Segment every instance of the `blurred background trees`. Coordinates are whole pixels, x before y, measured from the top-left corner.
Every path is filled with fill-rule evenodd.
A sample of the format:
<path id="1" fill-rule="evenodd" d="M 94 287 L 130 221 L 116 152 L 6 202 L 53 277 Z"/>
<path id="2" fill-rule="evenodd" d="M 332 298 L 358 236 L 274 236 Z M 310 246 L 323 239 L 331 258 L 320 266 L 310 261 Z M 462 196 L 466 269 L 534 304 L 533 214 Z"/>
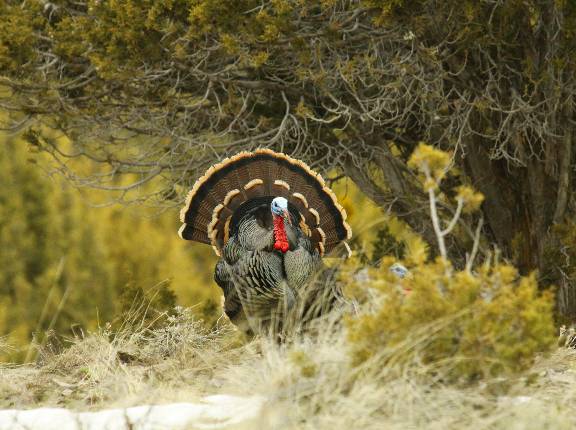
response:
<path id="1" fill-rule="evenodd" d="M 446 243 L 447 250 L 456 267 L 463 267 L 480 218 L 484 218 L 478 258 L 484 259 L 496 249 L 525 274 L 537 269 L 541 285 L 560 284 L 559 307 L 568 318 L 576 319 L 576 296 L 571 279 L 572 219 L 576 211 L 573 176 L 576 78 L 576 4 L 566 0 L 446 0 L 270 0 L 218 0 L 36 1 L 4 0 L 0 1 L 0 104 L 9 115 L 2 120 L 4 129 L 22 132 L 31 146 L 52 155 L 60 171 L 79 187 L 112 191 L 115 199 L 178 206 L 192 181 L 215 160 L 238 151 L 265 145 L 303 159 L 335 181 L 347 176 L 386 213 L 397 215 L 430 244 L 436 243 L 425 193 L 406 163 L 421 140 L 450 152 L 454 173 L 440 184 L 438 209 L 442 218 L 451 219 L 455 208 L 449 204 L 455 184 L 471 184 L 485 196 L 480 213 L 463 215 Z M 85 159 L 101 167 L 88 169 L 78 160 Z M 69 140 L 57 139 L 46 130 L 54 130 Z"/>
<path id="2" fill-rule="evenodd" d="M 102 325 L 124 323 L 130 317 L 136 322 L 154 317 L 160 312 L 174 308 L 176 296 L 180 305 L 194 306 L 195 314 L 214 318 L 219 304 L 217 288 L 209 288 L 214 256 L 198 249 L 191 249 L 177 237 L 178 220 L 174 213 L 143 213 L 144 208 L 104 207 L 90 207 L 89 201 L 98 197 L 93 191 L 81 194 L 57 175 L 49 176 L 46 155 L 28 150 L 28 145 L 21 138 L 0 138 L 0 280 L 0 337 L 8 335 L 8 342 L 17 347 L 27 346 L 34 336 L 37 343 L 43 343 L 47 332 L 65 336 L 79 336 Z M 12 359 L 34 358 L 34 352 L 23 349 L 12 355 Z"/>

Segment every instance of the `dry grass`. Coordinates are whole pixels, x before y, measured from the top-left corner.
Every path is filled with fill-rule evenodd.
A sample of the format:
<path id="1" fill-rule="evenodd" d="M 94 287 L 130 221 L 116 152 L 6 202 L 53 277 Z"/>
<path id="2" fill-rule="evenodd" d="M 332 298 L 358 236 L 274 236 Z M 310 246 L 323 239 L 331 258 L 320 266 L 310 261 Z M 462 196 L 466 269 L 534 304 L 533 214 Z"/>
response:
<path id="1" fill-rule="evenodd" d="M 193 402 L 209 394 L 228 394 L 247 397 L 258 396 L 268 400 L 257 422 L 245 423 L 244 429 L 396 429 L 424 428 L 428 429 L 499 428 L 514 429 L 573 428 L 576 424 L 573 412 L 576 406 L 576 350 L 561 347 L 548 357 L 540 357 L 530 370 L 518 376 L 483 381 L 474 385 L 447 383 L 460 357 L 446 357 L 440 362 L 424 365 L 423 354 L 438 330 L 426 325 L 410 330 L 402 343 L 354 366 L 347 330 L 341 322 L 343 309 L 333 311 L 307 328 L 305 334 L 291 335 L 281 343 L 275 338 L 263 336 L 250 340 L 244 339 L 224 321 L 216 330 L 210 331 L 192 317 L 188 310 L 180 309 L 158 329 L 153 319 L 138 307 L 114 333 L 107 327 L 97 332 L 72 340 L 69 347 L 57 352 L 42 347 L 37 365 L 0 367 L 0 408 L 33 408 L 41 406 L 61 406 L 83 411 L 154 403 Z M 363 304 L 355 303 L 361 314 L 369 312 L 375 300 L 368 300 Z M 571 345 L 574 333 L 566 330 L 563 335 L 563 345 Z M 301 326 L 291 328 L 298 334 Z"/>
<path id="2" fill-rule="evenodd" d="M 12 349 L 8 342 L 6 337 L 0 337 L 0 353 L 2 352 L 6 352 Z"/>
<path id="3" fill-rule="evenodd" d="M 472 386 L 447 385 L 442 382 L 442 372 L 449 371 L 449 366 L 423 366 L 416 353 L 411 362 L 383 367 L 375 360 L 363 364 L 358 368 L 352 368 L 345 333 L 334 315 L 319 324 L 316 334 L 302 335 L 282 345 L 264 336 L 244 343 L 230 326 L 224 325 L 218 330 L 209 333 L 184 310 L 161 329 L 132 331 L 127 329 L 114 336 L 105 329 L 73 341 L 72 346 L 57 354 L 44 351 L 37 365 L 0 366 L 0 408 L 29 408 L 43 406 L 63 406 L 84 410 L 149 403 L 166 403 L 176 401 L 194 401 L 207 394 L 262 395 L 269 400 L 259 422 L 246 424 L 246 428 L 311 429 L 394 429 L 425 428 L 429 429 L 494 428 L 518 429 L 573 428 L 576 424 L 576 351 L 569 349 L 559 349 L 549 357 L 540 359 L 531 371 L 512 380 L 495 380 Z"/>

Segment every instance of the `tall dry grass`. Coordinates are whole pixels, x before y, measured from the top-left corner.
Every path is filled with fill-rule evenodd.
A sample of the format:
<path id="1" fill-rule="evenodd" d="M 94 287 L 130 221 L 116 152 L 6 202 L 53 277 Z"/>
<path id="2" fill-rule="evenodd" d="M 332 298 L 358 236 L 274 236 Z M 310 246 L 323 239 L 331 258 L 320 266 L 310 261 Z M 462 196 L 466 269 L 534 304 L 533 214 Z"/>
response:
<path id="1" fill-rule="evenodd" d="M 70 347 L 58 352 L 44 346 L 35 365 L 0 366 L 0 408 L 29 408 L 43 406 L 63 406 L 81 410 L 198 400 L 204 395 L 221 393 L 245 396 L 262 396 L 267 399 L 264 411 L 256 422 L 245 423 L 244 428 L 281 429 L 392 429 L 501 428 L 514 429 L 573 428 L 576 424 L 576 354 L 573 349 L 560 348 L 549 357 L 540 359 L 528 372 L 506 379 L 486 380 L 479 384 L 458 386 L 444 382 L 443 372 L 450 372 L 449 357 L 441 364 L 423 364 L 415 348 L 382 351 L 383 355 L 412 354 L 400 360 L 386 360 L 386 367 L 377 356 L 355 367 L 352 362 L 346 331 L 341 322 L 343 309 L 331 312 L 306 331 L 279 342 L 276 337 L 262 336 L 247 340 L 223 320 L 214 330 L 208 330 L 185 309 L 178 309 L 175 316 L 169 316 L 162 328 L 143 326 L 136 330 L 132 324 L 113 334 L 107 326 L 96 332 L 69 340 Z M 406 341 L 412 345 L 427 341 L 416 334 Z"/>

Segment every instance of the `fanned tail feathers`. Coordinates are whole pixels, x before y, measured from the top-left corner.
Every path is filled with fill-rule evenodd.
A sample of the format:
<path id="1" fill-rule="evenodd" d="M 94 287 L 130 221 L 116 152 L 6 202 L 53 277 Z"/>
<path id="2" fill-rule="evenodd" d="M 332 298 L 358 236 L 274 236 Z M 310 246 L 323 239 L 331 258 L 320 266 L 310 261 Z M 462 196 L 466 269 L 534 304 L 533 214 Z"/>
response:
<path id="1" fill-rule="evenodd" d="M 183 224 L 178 233 L 184 239 L 211 244 L 218 255 L 228 239 L 231 219 L 236 209 L 249 200 L 260 197 L 285 197 L 298 210 L 302 217 L 300 224 L 302 231 L 309 235 L 314 245 L 322 254 L 332 252 L 342 241 L 345 248 L 349 253 L 349 246 L 343 241 L 351 238 L 352 231 L 346 221 L 346 211 L 338 202 L 334 193 L 326 185 L 321 175 L 310 169 L 304 162 L 268 149 L 259 149 L 253 152 L 241 152 L 212 166 L 196 182 L 187 197 L 186 202 L 180 214 L 180 219 Z"/>

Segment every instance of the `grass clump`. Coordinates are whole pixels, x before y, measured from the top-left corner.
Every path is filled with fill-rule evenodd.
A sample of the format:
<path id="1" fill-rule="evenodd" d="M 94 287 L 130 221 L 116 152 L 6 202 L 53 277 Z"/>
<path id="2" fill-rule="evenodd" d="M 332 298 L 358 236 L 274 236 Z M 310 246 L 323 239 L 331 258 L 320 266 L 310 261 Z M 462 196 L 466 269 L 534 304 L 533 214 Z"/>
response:
<path id="1" fill-rule="evenodd" d="M 131 405 L 142 403 L 162 403 L 181 400 L 193 391 L 196 398 L 213 390 L 214 363 L 219 363 L 223 359 L 233 363 L 234 350 L 233 345 L 237 343 L 235 334 L 228 325 L 210 329 L 192 315 L 192 310 L 176 307 L 161 325 L 156 322 L 138 327 L 132 321 L 116 329 L 110 324 L 95 332 L 66 340 L 67 347 L 52 348 L 48 345 L 39 351 L 36 364 L 20 365 L 0 364 L 0 408 L 10 408 L 52 406 L 64 406 L 81 409 Z"/>

